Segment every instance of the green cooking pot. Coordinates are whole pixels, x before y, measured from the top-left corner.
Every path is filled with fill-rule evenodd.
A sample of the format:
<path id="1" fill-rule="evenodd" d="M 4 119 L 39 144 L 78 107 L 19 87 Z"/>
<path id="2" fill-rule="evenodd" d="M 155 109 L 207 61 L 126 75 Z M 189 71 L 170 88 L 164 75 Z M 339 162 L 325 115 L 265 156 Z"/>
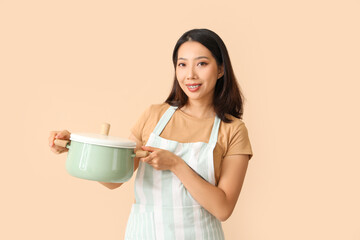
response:
<path id="1" fill-rule="evenodd" d="M 66 168 L 68 173 L 73 176 L 84 179 L 103 182 L 121 183 L 127 181 L 132 177 L 134 170 L 134 156 L 143 157 L 149 154 L 145 151 L 137 151 L 135 155 L 134 150 L 136 146 L 135 142 L 125 139 L 102 134 L 84 133 L 72 133 L 70 136 L 70 141 L 57 139 L 53 142 L 57 145 L 65 147 L 69 149 L 66 162 Z"/>

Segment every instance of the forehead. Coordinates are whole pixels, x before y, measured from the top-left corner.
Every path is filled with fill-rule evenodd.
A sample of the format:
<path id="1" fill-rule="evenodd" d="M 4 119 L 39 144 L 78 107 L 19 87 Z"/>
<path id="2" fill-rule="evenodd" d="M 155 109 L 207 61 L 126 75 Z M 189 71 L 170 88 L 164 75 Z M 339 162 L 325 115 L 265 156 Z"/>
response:
<path id="1" fill-rule="evenodd" d="M 209 58 L 213 58 L 211 53 L 210 50 L 200 43 L 195 41 L 187 41 L 180 46 L 178 50 L 178 58 L 183 58 L 190 59 L 195 58 L 201 56 L 205 56 Z"/>

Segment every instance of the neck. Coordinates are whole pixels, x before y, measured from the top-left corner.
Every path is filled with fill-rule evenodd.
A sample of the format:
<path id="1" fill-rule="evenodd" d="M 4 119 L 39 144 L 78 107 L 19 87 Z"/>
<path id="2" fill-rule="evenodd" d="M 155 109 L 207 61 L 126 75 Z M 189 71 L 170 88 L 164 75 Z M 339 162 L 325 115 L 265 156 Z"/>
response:
<path id="1" fill-rule="evenodd" d="M 214 109 L 213 104 L 206 104 L 194 101 L 188 101 L 188 103 L 180 109 L 182 111 L 191 116 L 198 118 L 206 118 L 215 117 L 216 114 Z"/>

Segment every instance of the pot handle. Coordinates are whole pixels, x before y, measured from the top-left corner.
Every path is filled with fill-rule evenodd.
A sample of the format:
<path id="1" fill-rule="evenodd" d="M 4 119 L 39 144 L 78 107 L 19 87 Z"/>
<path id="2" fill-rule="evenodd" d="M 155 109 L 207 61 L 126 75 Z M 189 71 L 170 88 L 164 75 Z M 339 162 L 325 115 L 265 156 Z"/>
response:
<path id="1" fill-rule="evenodd" d="M 55 139 L 54 142 L 55 145 L 58 146 L 63 147 L 67 147 L 68 149 L 68 146 L 67 146 L 70 141 L 70 140 Z"/>
<path id="2" fill-rule="evenodd" d="M 146 157 L 150 155 L 150 152 L 146 151 L 138 150 L 137 152 L 136 150 L 135 156 L 139 158 L 141 158 Z"/>

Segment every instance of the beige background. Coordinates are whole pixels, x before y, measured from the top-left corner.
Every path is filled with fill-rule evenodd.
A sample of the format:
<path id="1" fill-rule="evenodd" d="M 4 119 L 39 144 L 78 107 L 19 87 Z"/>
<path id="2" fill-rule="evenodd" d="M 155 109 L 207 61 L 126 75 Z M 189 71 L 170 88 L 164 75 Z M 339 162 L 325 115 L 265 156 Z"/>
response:
<path id="1" fill-rule="evenodd" d="M 121 188 L 111 191 L 97 183 L 70 177 L 65 170 L 66 155 L 55 155 L 48 150 L 47 139 L 50 130 L 68 129 L 73 132 L 97 132 L 101 123 L 105 121 L 112 123 L 111 135 L 127 137 L 131 126 L 150 103 L 162 103 L 169 93 L 173 74 L 171 56 L 174 44 L 183 32 L 193 28 L 203 27 L 212 29 L 220 35 L 227 45 L 238 80 L 246 97 L 244 120 L 248 128 L 254 152 L 239 201 L 231 218 L 223 224 L 227 240 L 320 240 L 360 240 L 359 148 L 360 58 L 360 2 L 355 0 L 321 1 L 265 1 L 105 1 L 30 1 L 2 0 L 0 4 L 1 156 L 0 239 L 122 239 L 133 198 L 133 180 Z"/>

